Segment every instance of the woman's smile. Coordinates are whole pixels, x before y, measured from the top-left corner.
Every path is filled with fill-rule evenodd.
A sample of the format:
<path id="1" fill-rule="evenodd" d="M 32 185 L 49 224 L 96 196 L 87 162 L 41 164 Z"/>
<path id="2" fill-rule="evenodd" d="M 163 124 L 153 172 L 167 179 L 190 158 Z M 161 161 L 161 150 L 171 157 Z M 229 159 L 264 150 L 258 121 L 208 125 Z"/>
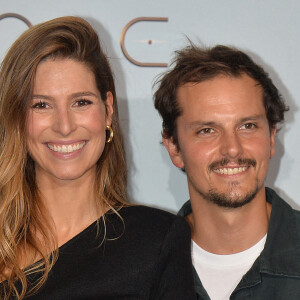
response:
<path id="1" fill-rule="evenodd" d="M 48 143 L 46 144 L 49 149 L 55 152 L 60 153 L 72 153 L 83 148 L 85 146 L 86 142 L 87 141 L 82 141 L 80 142 L 67 144 L 63 143 L 64 144 L 58 143 Z"/>

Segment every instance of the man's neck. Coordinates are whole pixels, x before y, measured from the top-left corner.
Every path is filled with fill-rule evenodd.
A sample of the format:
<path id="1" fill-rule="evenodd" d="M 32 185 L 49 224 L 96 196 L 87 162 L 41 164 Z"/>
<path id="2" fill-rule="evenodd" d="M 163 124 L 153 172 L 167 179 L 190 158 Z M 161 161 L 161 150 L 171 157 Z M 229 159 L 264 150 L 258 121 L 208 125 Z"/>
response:
<path id="1" fill-rule="evenodd" d="M 217 254 L 231 254 L 240 252 L 249 248 L 255 244 L 267 233 L 270 214 L 271 212 L 271 206 L 266 200 L 265 189 L 262 188 L 251 202 L 239 208 L 232 208 L 232 209 L 220 207 L 202 198 L 200 199 L 191 198 L 191 202 L 193 211 L 187 218 L 192 230 L 192 238 L 200 247 L 209 252 Z"/>

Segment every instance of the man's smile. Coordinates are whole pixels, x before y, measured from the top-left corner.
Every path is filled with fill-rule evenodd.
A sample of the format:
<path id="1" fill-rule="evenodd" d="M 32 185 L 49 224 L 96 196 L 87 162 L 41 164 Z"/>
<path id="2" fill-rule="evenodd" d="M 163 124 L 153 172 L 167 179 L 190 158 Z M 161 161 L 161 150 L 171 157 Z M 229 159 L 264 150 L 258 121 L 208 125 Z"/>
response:
<path id="1" fill-rule="evenodd" d="M 226 168 L 227 167 L 223 168 L 215 169 L 212 171 L 219 174 L 232 175 L 233 175 L 244 172 L 245 171 L 250 167 L 248 166 L 244 166 L 244 167 Z"/>

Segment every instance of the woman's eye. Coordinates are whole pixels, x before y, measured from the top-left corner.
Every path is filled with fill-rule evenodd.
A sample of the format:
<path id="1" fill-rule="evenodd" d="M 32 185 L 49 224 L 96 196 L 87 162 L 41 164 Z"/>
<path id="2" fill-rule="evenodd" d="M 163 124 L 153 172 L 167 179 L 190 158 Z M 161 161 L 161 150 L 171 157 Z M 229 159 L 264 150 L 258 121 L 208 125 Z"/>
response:
<path id="1" fill-rule="evenodd" d="M 38 102 L 32 105 L 31 107 L 35 109 L 45 109 L 49 107 L 49 105 L 45 102 L 39 101 L 41 102 Z"/>
<path id="2" fill-rule="evenodd" d="M 76 106 L 80 107 L 92 104 L 93 102 L 89 100 L 83 99 L 79 99 L 81 100 L 77 100 L 75 103 L 75 107 Z"/>
<path id="3" fill-rule="evenodd" d="M 198 131 L 198 133 L 203 134 L 210 134 L 214 132 L 214 129 L 210 128 L 203 128 L 205 129 L 200 129 L 202 130 Z"/>
<path id="4" fill-rule="evenodd" d="M 243 125 L 242 124 L 241 129 L 247 129 L 245 130 L 250 129 L 257 128 L 257 126 L 253 123 L 247 123 Z"/>

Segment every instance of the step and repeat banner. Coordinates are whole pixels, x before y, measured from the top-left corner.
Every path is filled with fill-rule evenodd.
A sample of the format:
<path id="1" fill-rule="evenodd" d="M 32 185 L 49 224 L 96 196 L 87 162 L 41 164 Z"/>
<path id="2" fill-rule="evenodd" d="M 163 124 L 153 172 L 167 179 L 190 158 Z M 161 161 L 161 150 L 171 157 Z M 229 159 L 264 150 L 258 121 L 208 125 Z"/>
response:
<path id="1" fill-rule="evenodd" d="M 266 184 L 274 189 L 295 208 L 300 208 L 299 186 L 300 178 L 300 136 L 299 132 L 300 124 L 299 108 L 300 104 L 300 2 L 296 0 L 229 0 L 225 1 L 215 0 L 75 0 L 9 0 L 0 0 L 0 55 L 1 61 L 12 42 L 30 26 L 56 17 L 68 15 L 81 16 L 91 23 L 98 33 L 104 49 L 108 56 L 114 72 L 117 90 L 121 124 L 125 140 L 129 177 L 129 185 L 128 192 L 130 201 L 147 204 L 175 212 L 188 198 L 186 178 L 183 172 L 173 166 L 165 149 L 161 144 L 161 120 L 153 105 L 153 85 L 158 76 L 166 70 L 175 50 L 186 46 L 190 38 L 194 43 L 206 46 L 221 44 L 235 46 L 246 52 L 267 70 L 291 109 L 286 116 L 286 121 L 276 138 L 276 154 L 272 160 Z"/>

